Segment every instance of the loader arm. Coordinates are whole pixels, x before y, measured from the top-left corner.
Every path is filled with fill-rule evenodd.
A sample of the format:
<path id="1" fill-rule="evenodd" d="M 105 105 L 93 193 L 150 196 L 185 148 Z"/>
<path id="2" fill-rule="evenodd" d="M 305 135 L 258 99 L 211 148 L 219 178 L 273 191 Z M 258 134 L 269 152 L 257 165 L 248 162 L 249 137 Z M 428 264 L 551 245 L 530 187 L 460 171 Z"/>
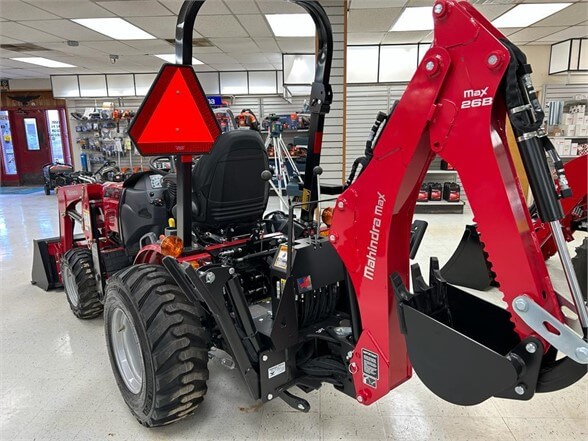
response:
<path id="1" fill-rule="evenodd" d="M 564 319 L 546 268 L 507 144 L 505 126 L 507 111 L 502 86 L 510 61 L 509 51 L 500 40 L 506 38 L 464 1 L 438 0 L 434 7 L 435 28 L 433 42 L 380 136 L 371 161 L 362 174 L 338 199 L 329 238 L 345 264 L 356 292 L 361 316 L 362 331 L 351 361 L 359 367 L 353 376 L 359 402 L 371 404 L 411 375 L 411 365 L 407 353 L 404 325 L 390 277 L 396 273 L 405 285 L 409 284 L 409 234 L 419 188 L 432 159 L 438 155 L 457 169 L 483 239 L 515 332 L 520 340 L 534 338 L 546 352 L 550 345 L 534 331 L 513 311 L 512 302 L 523 293 L 561 323 Z M 376 360 L 377 381 L 366 381 L 370 359 Z M 478 397 L 463 404 L 474 404 Z"/>

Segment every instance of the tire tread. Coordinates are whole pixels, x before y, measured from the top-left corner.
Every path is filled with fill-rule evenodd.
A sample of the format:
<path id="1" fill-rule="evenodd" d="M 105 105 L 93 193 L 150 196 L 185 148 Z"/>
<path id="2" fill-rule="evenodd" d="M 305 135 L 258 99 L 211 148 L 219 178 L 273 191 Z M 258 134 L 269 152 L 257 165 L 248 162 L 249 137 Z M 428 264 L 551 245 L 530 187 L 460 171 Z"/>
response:
<path id="1" fill-rule="evenodd" d="M 154 373 L 154 392 L 152 409 L 149 414 L 140 416 L 131 408 L 142 424 L 149 427 L 165 425 L 190 415 L 198 407 L 207 391 L 206 382 L 208 378 L 208 350 L 205 338 L 205 332 L 200 323 L 196 310 L 163 267 L 155 265 L 137 265 L 124 270 L 113 277 L 128 288 L 131 298 L 146 331 Z"/>

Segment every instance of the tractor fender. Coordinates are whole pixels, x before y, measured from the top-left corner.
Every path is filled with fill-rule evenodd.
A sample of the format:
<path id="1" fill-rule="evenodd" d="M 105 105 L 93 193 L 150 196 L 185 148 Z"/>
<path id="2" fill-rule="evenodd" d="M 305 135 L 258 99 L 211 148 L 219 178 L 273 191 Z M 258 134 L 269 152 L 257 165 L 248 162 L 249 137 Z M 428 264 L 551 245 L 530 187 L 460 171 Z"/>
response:
<path id="1" fill-rule="evenodd" d="M 138 253 L 135 257 L 133 264 L 135 265 L 142 264 L 149 264 L 162 265 L 162 260 L 164 256 L 161 251 L 161 247 L 159 243 L 150 243 L 152 244 L 145 245 Z"/>

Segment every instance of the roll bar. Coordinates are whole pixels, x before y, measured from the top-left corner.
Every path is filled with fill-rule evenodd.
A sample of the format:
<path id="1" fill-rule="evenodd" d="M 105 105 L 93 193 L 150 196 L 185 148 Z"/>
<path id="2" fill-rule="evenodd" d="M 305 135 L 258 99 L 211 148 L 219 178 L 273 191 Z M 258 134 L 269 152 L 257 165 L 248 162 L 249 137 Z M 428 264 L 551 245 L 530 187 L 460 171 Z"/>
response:
<path id="1" fill-rule="evenodd" d="M 325 116 L 330 110 L 330 105 L 332 101 L 332 91 L 329 81 L 332 62 L 333 48 L 332 28 L 326 12 L 318 2 L 310 0 L 288 0 L 302 7 L 312 18 L 316 27 L 318 43 L 318 51 L 316 59 L 314 81 L 311 88 L 310 105 L 311 116 L 306 164 L 306 170 L 310 171 L 320 164 L 320 160 Z M 191 65 L 193 56 L 192 41 L 195 21 L 199 11 L 206 0 L 184 1 L 177 18 L 175 38 L 175 52 L 176 64 Z M 185 244 L 191 244 L 191 198 L 187 197 L 191 192 L 191 169 L 192 161 L 182 157 L 178 162 L 177 173 L 178 197 L 178 234 Z M 305 173 L 303 189 L 303 202 L 317 201 L 317 184 L 312 173 Z M 305 204 L 302 209 L 302 220 L 307 221 L 312 220 L 315 204 Z"/>

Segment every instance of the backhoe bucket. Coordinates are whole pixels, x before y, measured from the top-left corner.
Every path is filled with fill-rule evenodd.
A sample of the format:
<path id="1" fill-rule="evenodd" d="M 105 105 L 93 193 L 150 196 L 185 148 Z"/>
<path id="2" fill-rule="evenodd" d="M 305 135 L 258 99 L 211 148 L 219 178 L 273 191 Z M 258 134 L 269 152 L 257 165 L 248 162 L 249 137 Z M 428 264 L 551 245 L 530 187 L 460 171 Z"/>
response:
<path id="1" fill-rule="evenodd" d="M 38 286 L 46 291 L 52 289 L 57 288 L 62 286 L 59 274 L 59 264 L 56 258 L 60 245 L 60 238 L 57 237 L 34 240 L 33 253 L 33 264 L 31 276 L 31 283 Z"/>
<path id="2" fill-rule="evenodd" d="M 576 362 L 567 357 L 556 360 L 554 348 L 545 353 L 542 342 L 534 336 L 521 340 L 515 331 L 509 312 L 479 297 L 474 296 L 447 283 L 441 276 L 437 259 L 431 257 L 429 286 L 424 280 L 417 264 L 411 266 L 414 294 L 407 290 L 398 274 L 392 275 L 391 280 L 397 298 L 401 330 L 405 337 L 410 360 L 415 372 L 429 389 L 444 400 L 460 405 L 475 405 L 493 396 L 527 401 L 537 392 L 558 390 L 573 384 L 586 374 L 588 366 Z"/>
<path id="3" fill-rule="evenodd" d="M 484 250 L 476 225 L 466 225 L 465 231 L 459 244 L 455 252 L 441 270 L 441 274 L 446 281 L 452 284 L 466 287 L 482 291 L 487 289 L 494 284 L 494 276 L 491 270 L 491 266 L 486 257 Z"/>

